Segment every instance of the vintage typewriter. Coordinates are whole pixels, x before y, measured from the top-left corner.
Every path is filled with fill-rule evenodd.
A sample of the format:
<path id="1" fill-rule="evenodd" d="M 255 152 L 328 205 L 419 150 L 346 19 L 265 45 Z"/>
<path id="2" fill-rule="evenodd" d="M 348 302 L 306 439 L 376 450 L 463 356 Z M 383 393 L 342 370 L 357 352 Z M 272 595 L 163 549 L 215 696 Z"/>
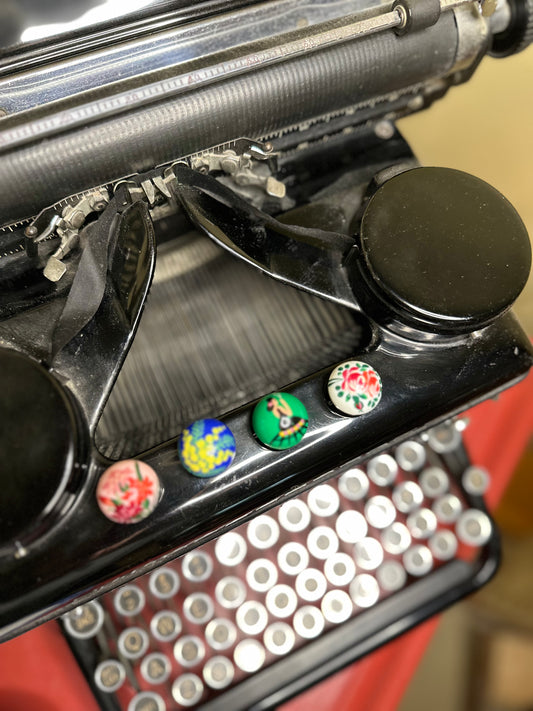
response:
<path id="1" fill-rule="evenodd" d="M 307 0 L 145 1 L 105 23 L 91 3 L 85 3 L 86 26 L 32 24 L 20 42 L 7 43 L 0 60 L 0 338 L 2 478 L 0 505 L 0 637 L 3 642 L 57 616 L 103 709 L 269 709 L 487 582 L 497 566 L 498 536 L 482 501 L 489 474 L 470 461 L 462 442 L 462 411 L 523 379 L 533 362 L 529 342 L 509 309 L 528 279 L 531 255 L 526 229 L 509 202 L 487 183 L 457 170 L 421 167 L 394 124 L 397 119 L 430 106 L 454 85 L 467 81 L 486 54 L 504 57 L 525 48 L 532 41 L 532 0 Z M 6 4 L 3 31 L 21 12 Z"/>

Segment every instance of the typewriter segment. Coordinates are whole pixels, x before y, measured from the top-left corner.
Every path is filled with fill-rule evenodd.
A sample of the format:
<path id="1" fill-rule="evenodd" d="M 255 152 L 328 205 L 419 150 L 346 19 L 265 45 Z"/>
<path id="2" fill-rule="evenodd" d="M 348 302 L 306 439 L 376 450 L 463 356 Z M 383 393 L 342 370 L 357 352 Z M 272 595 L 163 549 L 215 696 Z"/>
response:
<path id="1" fill-rule="evenodd" d="M 62 619 L 66 634 L 103 708 L 131 711 L 147 708 L 167 710 L 184 708 L 227 709 L 270 708 L 270 698 L 284 698 L 284 687 L 299 683 L 296 672 L 291 675 L 283 661 L 291 655 L 306 656 L 306 674 L 321 678 L 320 666 L 349 651 L 355 659 L 362 643 L 389 623 L 391 601 L 407 615 L 422 619 L 450 575 L 456 586 L 472 565 L 490 575 L 497 546 L 493 525 L 480 500 L 490 482 L 486 470 L 469 465 L 461 441 L 462 422 L 448 422 L 360 464 L 346 464 L 338 476 L 203 545 L 191 553 L 68 613 Z"/>
<path id="2" fill-rule="evenodd" d="M 484 584 L 498 567 L 498 535 L 482 501 L 490 476 L 470 461 L 462 443 L 462 412 L 523 379 L 533 363 L 532 345 L 509 310 L 529 277 L 531 250 L 525 227 L 513 207 L 491 185 L 457 170 L 421 167 L 394 120 L 428 106 L 470 75 L 491 47 L 502 57 L 529 44 L 531 2 L 452 1 L 288 0 L 219 3 L 208 0 L 187 9 L 123 20 L 87 38 L 63 37 L 48 51 L 37 45 L 14 47 L 0 61 L 0 85 L 8 115 L 0 120 L 0 342 L 0 442 L 6 461 L 0 476 L 0 642 L 57 617 L 103 709 L 110 711 L 270 709 Z M 113 47 L 107 64 L 91 64 L 106 37 Z"/>

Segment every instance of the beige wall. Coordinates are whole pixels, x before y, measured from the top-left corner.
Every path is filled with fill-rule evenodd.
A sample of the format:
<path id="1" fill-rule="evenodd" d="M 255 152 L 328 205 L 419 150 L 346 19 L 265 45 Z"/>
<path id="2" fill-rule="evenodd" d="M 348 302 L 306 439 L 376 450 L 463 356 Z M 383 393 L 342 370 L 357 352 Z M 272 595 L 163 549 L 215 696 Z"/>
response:
<path id="1" fill-rule="evenodd" d="M 513 204 L 521 215 L 533 239 L 533 46 L 520 54 L 504 59 L 485 58 L 469 83 L 454 88 L 430 109 L 399 122 L 399 127 L 423 165 L 438 165 L 465 170 L 487 181 L 502 192 Z M 533 278 L 529 282 L 515 309 L 528 333 L 533 336 Z"/>

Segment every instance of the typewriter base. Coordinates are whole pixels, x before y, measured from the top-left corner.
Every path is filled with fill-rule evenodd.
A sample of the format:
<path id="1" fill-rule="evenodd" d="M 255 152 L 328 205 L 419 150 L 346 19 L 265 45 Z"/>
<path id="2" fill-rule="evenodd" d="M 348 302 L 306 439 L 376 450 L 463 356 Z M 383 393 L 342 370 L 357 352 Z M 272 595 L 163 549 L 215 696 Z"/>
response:
<path id="1" fill-rule="evenodd" d="M 44 711 L 97 711 L 98 707 L 87 686 L 55 621 L 0 646 L 0 697 L 10 711 L 22 711 L 28 708 L 28 699 L 36 700 Z M 356 705 L 392 711 L 398 704 L 437 624 L 437 619 L 433 619 L 375 652 L 284 705 L 282 711 L 301 711 L 305 708 L 322 707 L 348 711 Z M 497 402 L 487 401 L 468 412 L 471 422 L 465 433 L 468 449 L 474 461 L 491 469 L 492 483 L 486 497 L 489 508 L 494 508 L 501 497 L 531 433 L 531 420 L 533 416 L 533 379 L 531 375 L 520 384 L 501 395 Z M 513 417 L 516 412 L 522 413 L 520 418 Z M 379 683 L 383 678 L 387 678 L 387 684 Z M 326 698 L 329 705 L 324 707 Z"/>

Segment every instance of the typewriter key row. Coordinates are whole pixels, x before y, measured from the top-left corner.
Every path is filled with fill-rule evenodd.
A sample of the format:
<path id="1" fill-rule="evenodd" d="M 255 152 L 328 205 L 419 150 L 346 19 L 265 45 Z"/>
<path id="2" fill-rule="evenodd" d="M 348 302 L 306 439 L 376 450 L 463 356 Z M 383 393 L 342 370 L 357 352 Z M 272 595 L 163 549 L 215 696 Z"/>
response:
<path id="1" fill-rule="evenodd" d="M 177 560 L 68 614 L 64 620 L 66 633 L 93 645 L 100 660 L 94 671 L 94 685 L 103 693 L 114 695 L 122 711 L 190 708 L 204 702 L 375 605 L 459 556 L 466 560 L 491 537 L 491 521 L 483 511 L 470 507 L 458 481 L 450 474 L 443 457 L 448 442 L 454 441 L 454 424 L 436 437 L 434 432 L 370 459 L 364 466 L 346 466 L 339 477 L 277 507 Z M 469 467 L 461 478 L 476 494 L 487 487 L 488 477 L 483 469 Z"/>

